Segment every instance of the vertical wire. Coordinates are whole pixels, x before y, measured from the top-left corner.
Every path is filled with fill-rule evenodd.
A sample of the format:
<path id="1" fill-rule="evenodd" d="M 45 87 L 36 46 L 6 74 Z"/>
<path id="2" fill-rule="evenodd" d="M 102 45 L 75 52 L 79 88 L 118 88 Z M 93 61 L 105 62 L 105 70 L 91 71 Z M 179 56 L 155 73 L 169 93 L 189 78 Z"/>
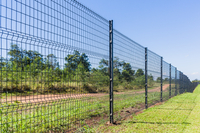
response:
<path id="1" fill-rule="evenodd" d="M 20 101 L 23 102 L 22 99 L 22 93 L 23 93 L 22 86 L 22 77 L 21 79 L 22 74 L 22 62 L 23 58 L 22 60 L 23 54 L 22 48 L 23 42 L 22 43 L 23 39 L 22 37 L 21 39 L 21 43 L 20 41 L 21 47 L 21 55 L 22 53 L 21 58 L 20 65 L 21 63 L 21 69 L 18 69 L 20 70 L 19 75 L 18 79 L 19 77 L 21 80 L 21 87 L 19 89 L 22 91 L 21 95 L 21 97 Z M 21 5 L 20 9 L 19 13 L 20 11 L 20 32 L 22 33 L 23 32 L 22 29 L 22 4 L 19 5 Z M 23 126 L 22 128 L 23 122 L 23 108 L 21 108 L 21 133 L 23 130 Z M 22 105 L 24 104 L 22 103 L 21 103 Z M 16 71 L 18 72 L 18 70 Z M 21 72 L 21 75 L 20 74 Z"/>
<path id="2" fill-rule="evenodd" d="M 37 14 L 37 18 L 33 19 L 33 26 L 35 22 L 35 19 L 37 19 L 37 24 L 36 28 L 34 25 L 33 28 L 33 35 L 36 36 L 35 34 L 36 32 L 38 36 L 39 34 L 39 27 L 38 29 L 39 25 L 39 16 L 40 18 L 39 14 L 39 10 L 38 12 L 39 7 L 39 3 L 37 1 L 33 1 L 33 3 L 34 7 L 36 3 L 36 7 L 34 8 L 35 10 L 34 9 L 34 14 Z M 36 121 L 37 125 L 39 123 L 39 119 L 40 115 L 39 112 L 40 106 L 34 101 L 36 100 L 37 102 L 38 96 L 38 92 L 39 88 L 36 92 L 36 98 L 34 94 L 33 95 L 33 102 L 35 102 L 36 106 L 36 120 L 37 122 Z M 34 38 L 33 45 L 33 51 L 35 51 L 35 41 L 36 41 Z M 34 87 L 35 81 L 35 79 L 31 77 L 31 80 L 33 80 L 32 87 Z M 30 66 L 34 68 L 33 69 L 34 69 L 35 64 L 33 61 L 33 67 L 32 65 Z M 32 69 L 31 69 L 31 73 L 32 73 Z M 35 70 L 33 70 L 34 73 Z M 36 126 L 35 129 L 37 129 Z"/>
<path id="3" fill-rule="evenodd" d="M 3 80 L 2 76 L 3 77 L 3 72 L 1 68 L 1 86 L 0 90 L 1 88 L 0 92 L 1 90 L 0 95 L 0 105 L 1 105 L 0 109 L 2 109 L 1 114 L 0 112 L 1 118 L 1 127 L 0 125 L 1 129 L 0 128 L 1 132 L 3 132 L 3 128 L 2 127 L 4 123 L 3 120 L 3 115 L 4 111 L 3 113 L 4 106 L 3 108 L 4 104 L 2 103 L 4 103 L 3 99 L 3 95 L 2 95 L 4 91 L 3 90 L 3 82 L 4 84 Z M 2 26 L 1 22 L 2 20 L 2 1 L 0 0 L 0 29 Z M 1 48 L 0 46 L 1 54 L 1 62 L 2 64 L 2 59 L 3 55 L 2 57 L 3 53 L 2 40 L 2 35 L 1 33 L 0 40 L 0 44 Z M 5 58 L 6 66 L 4 67 L 6 67 L 4 71 L 6 71 L 4 73 L 7 73 L 8 65 L 7 67 L 8 61 L 7 63 L 7 58 Z"/>
<path id="4" fill-rule="evenodd" d="M 11 1 L 11 30 L 12 30 L 12 1 Z M 12 110 L 12 118 L 15 117 L 13 116 L 14 115 L 14 109 Z M 12 127 L 13 127 L 13 119 L 12 119 Z M 13 92 L 11 92 L 11 97 L 12 97 L 12 94 Z M 16 108 L 14 107 L 14 108 Z M 12 98 L 11 98 L 12 99 Z"/>
<path id="5" fill-rule="evenodd" d="M 67 130 L 69 130 L 70 126 L 70 116 L 71 112 L 70 108 L 71 102 L 70 94 L 71 93 L 67 92 L 69 96 L 68 104 L 68 108 L 69 110 L 67 114 L 68 117 L 66 118 L 68 119 L 67 124 L 68 122 Z M 67 38 L 67 45 L 69 45 L 70 39 L 69 41 L 70 32 L 69 34 L 70 24 L 69 26 L 70 20 L 70 13 L 67 11 L 68 20 L 69 22 L 67 26 L 65 27 L 68 27 Z M 67 71 L 67 70 L 68 69 L 66 65 L 66 71 L 67 75 L 66 76 L 67 86 L 71 85 L 70 84 L 70 77 L 68 76 L 70 76 Z M 66 1 L 67 6 L 67 10 L 69 10 L 69 5 Z M 69 53 L 69 50 L 66 51 Z M 70 92 L 70 88 L 69 86 L 69 90 Z M 67 57 L 67 56 L 65 53 L 66 57 Z"/>
<path id="6" fill-rule="evenodd" d="M 71 12 L 71 7 L 72 9 L 71 4 L 69 4 L 70 11 L 69 16 L 70 16 L 69 29 L 70 29 L 69 32 L 69 37 L 70 35 L 69 39 L 69 43 L 67 44 L 72 45 L 72 41 L 71 40 L 72 36 L 70 31 L 72 31 L 71 24 L 72 24 L 71 15 L 72 17 Z M 72 88 L 70 87 L 70 105 L 74 106 L 73 105 L 72 94 Z M 72 86 L 71 85 L 71 80 L 73 79 L 71 79 L 73 75 L 74 74 L 68 76 L 70 76 L 69 86 Z M 69 105 L 70 111 L 68 112 L 70 112 L 69 116 L 71 116 L 72 112 L 71 108 Z M 70 119 L 72 122 L 71 121 L 69 127 L 69 128 L 72 127 L 72 123 L 73 121 Z"/>
<path id="7" fill-rule="evenodd" d="M 50 114 L 49 109 L 50 111 L 50 105 L 49 104 L 51 103 L 49 103 L 45 106 L 47 106 L 48 112 L 47 116 L 48 118 L 48 122 L 49 132 L 51 130 L 50 123 L 51 119 L 50 121 Z M 44 75 L 45 78 L 44 79 L 42 75 L 41 83 L 46 83 L 46 63 L 45 66 L 43 67 L 45 67 L 43 71 L 44 73 L 41 74 Z M 48 5 L 47 10 L 47 14 L 49 12 L 49 8 L 51 7 L 49 7 L 51 2 L 47 1 L 47 7 Z M 48 17 L 47 15 L 47 19 L 48 21 L 46 22 L 50 22 L 50 21 L 49 17 L 50 19 L 50 14 Z M 45 47 L 44 49 L 45 52 L 44 52 L 44 56 L 46 56 L 46 49 Z M 49 30 L 51 29 L 50 25 L 48 24 L 47 26 Z M 47 35 L 48 40 L 50 37 L 49 32 Z M 48 95 L 48 91 L 47 93 L 47 99 L 50 100 L 49 96 Z M 45 87 L 43 87 L 45 91 L 45 89 L 46 85 L 42 85 Z M 43 50 L 43 47 L 41 47 L 41 52 L 42 50 L 43 52 L 42 48 Z"/>
<path id="8" fill-rule="evenodd" d="M 25 59 L 25 61 L 23 63 L 25 64 L 24 67 L 23 74 L 25 77 L 24 76 L 25 81 L 24 79 L 24 85 L 26 89 L 26 86 L 28 86 L 26 82 L 26 76 L 28 76 L 24 73 L 26 73 L 26 64 L 27 64 L 26 53 L 24 53 Z M 24 29 L 25 28 L 24 30 L 26 34 L 26 26 L 27 22 L 26 17 L 27 16 L 26 11 L 27 13 L 26 8 L 26 0 L 25 2 L 24 9 L 25 7 L 24 11 L 25 9 L 24 13 L 25 11 L 25 17 L 24 15 L 25 19 Z M 26 100 L 26 96 L 25 99 L 26 108 L 28 108 L 27 110 L 31 112 L 31 111 L 28 106 L 26 105 L 28 104 Z M 27 119 L 27 111 L 25 111 L 25 117 L 27 126 L 28 125 L 27 122 L 28 124 Z M 26 38 L 25 45 L 25 51 L 27 51 L 27 44 L 26 46 L 27 42 L 27 40 Z M 26 127 L 25 131 L 26 133 L 28 129 Z M 30 94 L 31 89 L 29 92 Z M 30 124 L 30 126 L 29 129 L 31 126 Z M 31 130 L 30 128 L 29 130 Z"/>
<path id="9" fill-rule="evenodd" d="M 57 8 L 57 42 L 61 41 L 59 39 L 59 30 L 61 30 L 60 26 L 58 25 L 60 25 L 59 22 L 60 21 L 59 14 L 59 6 L 60 5 L 56 4 L 57 6 L 56 10 Z M 56 91 L 55 91 L 57 95 L 56 100 L 57 98 L 57 103 L 54 107 L 56 108 L 57 105 L 57 111 L 58 113 L 58 108 L 59 102 L 58 98 L 59 94 L 59 90 L 58 90 Z M 57 85 L 57 81 L 52 82 L 54 83 L 54 86 Z M 59 119 L 57 118 L 56 122 L 57 120 L 57 129 L 58 127 L 58 123 Z M 56 50 L 54 52 L 55 56 L 56 54 Z M 56 49 L 56 45 L 55 48 Z M 57 58 L 56 56 L 55 58 Z M 53 66 L 55 67 L 57 66 Z M 56 68 L 54 68 L 54 69 L 55 69 Z M 53 72 L 53 71 L 52 70 L 52 72 Z M 55 81 L 55 78 L 54 79 Z M 55 108 L 55 110 L 56 110 L 56 109 Z M 58 116 L 59 116 L 59 115 L 58 114 Z"/>
<path id="10" fill-rule="evenodd" d="M 6 106 L 7 106 L 7 111 L 6 112 L 8 113 L 9 106 L 8 106 L 8 96 L 7 93 L 8 93 L 8 89 L 7 89 L 8 87 L 7 87 L 8 86 L 6 81 Z M 7 50 L 8 50 L 8 40 L 7 40 L 8 35 L 6 36 L 6 59 L 8 59 L 8 56 L 7 56 Z M 7 1 L 6 1 L 6 23 L 5 26 L 7 31 L 7 9 L 8 7 L 7 7 L 8 5 L 7 5 Z M 8 125 L 8 115 L 6 115 L 6 125 Z M 11 89 L 11 102 L 12 102 L 12 89 Z M 8 126 L 6 127 L 6 131 L 8 131 Z M 7 77 L 7 74 L 6 74 L 6 77 Z M 8 72 L 7 72 L 8 73 Z"/>
<path id="11" fill-rule="evenodd" d="M 62 62 L 62 66 L 59 67 L 63 69 L 62 72 L 62 76 L 60 80 L 61 80 L 61 85 L 63 89 L 63 94 L 65 90 L 66 92 L 67 88 L 65 87 L 64 80 L 64 68 L 65 70 L 64 63 L 64 59 L 62 58 L 66 57 L 64 55 L 64 50 L 61 50 L 60 55 L 61 61 L 59 62 Z M 66 105 L 64 103 L 68 102 L 67 101 L 67 99 L 63 100 L 65 101 L 61 101 L 62 109 L 60 112 L 62 115 L 63 116 L 62 120 L 62 124 L 63 126 L 65 125 L 66 127 L 65 120 L 66 118 L 65 113 L 66 107 L 65 109 Z M 63 29 L 62 31 L 65 37 L 65 38 L 62 38 L 62 43 L 64 44 L 66 43 L 66 39 L 64 39 L 68 36 L 66 36 L 66 30 L 67 32 L 66 27 L 66 15 L 64 15 L 63 15 L 65 22 L 64 21 L 62 27 L 65 27 L 64 31 Z M 64 13 L 66 14 L 65 9 L 67 7 L 63 8 L 63 13 Z M 66 4 L 64 3 L 66 2 L 62 1 L 62 5 Z M 61 96 L 65 98 L 65 95 L 67 94 L 64 94 Z M 66 129 L 65 127 L 63 131 Z"/>

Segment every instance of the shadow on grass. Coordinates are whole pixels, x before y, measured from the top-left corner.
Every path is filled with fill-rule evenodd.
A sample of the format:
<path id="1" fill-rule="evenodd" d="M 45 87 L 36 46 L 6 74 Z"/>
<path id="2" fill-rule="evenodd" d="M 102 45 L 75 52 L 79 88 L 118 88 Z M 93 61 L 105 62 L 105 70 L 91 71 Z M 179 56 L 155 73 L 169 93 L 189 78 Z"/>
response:
<path id="1" fill-rule="evenodd" d="M 176 102 L 167 102 L 170 103 L 197 103 L 195 102 L 178 102 L 174 101 Z"/>
<path id="2" fill-rule="evenodd" d="M 192 123 L 183 122 L 179 123 L 181 122 L 148 122 L 136 121 L 138 122 L 134 121 L 130 121 L 127 123 L 136 123 L 149 124 L 183 124 L 188 125 Z"/>
<path id="3" fill-rule="evenodd" d="M 170 110 L 194 110 L 192 109 L 180 109 L 168 108 L 155 108 L 157 109 Z"/>

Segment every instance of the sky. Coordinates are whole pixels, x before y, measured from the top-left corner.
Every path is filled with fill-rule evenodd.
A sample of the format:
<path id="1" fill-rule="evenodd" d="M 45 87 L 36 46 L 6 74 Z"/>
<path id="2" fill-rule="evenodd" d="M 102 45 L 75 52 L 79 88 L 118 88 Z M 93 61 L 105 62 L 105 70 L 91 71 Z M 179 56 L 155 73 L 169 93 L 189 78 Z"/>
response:
<path id="1" fill-rule="evenodd" d="M 200 0 L 148 0 L 97 0 L 82 0 L 78 2 L 80 2 L 84 5 L 108 20 L 113 20 L 114 28 L 138 43 L 161 56 L 162 56 L 165 61 L 172 64 L 174 66 L 179 70 L 188 76 L 190 80 L 200 79 L 200 57 L 199 59 L 200 48 Z"/>

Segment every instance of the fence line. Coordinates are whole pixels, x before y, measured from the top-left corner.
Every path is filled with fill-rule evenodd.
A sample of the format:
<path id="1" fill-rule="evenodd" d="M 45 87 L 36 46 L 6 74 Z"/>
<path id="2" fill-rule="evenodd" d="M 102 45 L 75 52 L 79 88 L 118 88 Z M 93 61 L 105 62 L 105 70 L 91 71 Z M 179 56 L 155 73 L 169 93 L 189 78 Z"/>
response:
<path id="1" fill-rule="evenodd" d="M 119 119 L 123 118 L 141 109 L 146 108 L 156 103 L 165 101 L 172 97 L 185 92 L 192 92 L 198 83 L 191 83 L 188 77 L 172 65 L 164 61 L 162 57 L 139 44 L 118 31 L 114 29 L 114 25 L 112 20 L 109 21 L 75 0 L 47 1 L 42 1 L 34 0 L 30 1 L 22 0 L 14 0 L 6 1 L 0 0 L 0 106 L 0 132 L 65 132 L 84 131 L 83 125 L 88 125 L 97 124 L 101 119 L 105 119 L 113 123 Z"/>

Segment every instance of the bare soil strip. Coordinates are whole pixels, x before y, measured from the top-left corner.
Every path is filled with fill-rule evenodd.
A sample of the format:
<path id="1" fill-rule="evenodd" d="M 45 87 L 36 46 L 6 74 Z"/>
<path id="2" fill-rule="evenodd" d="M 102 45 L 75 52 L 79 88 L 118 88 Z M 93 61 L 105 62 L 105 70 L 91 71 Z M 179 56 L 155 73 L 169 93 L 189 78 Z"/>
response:
<path id="1" fill-rule="evenodd" d="M 89 93 L 87 94 L 52 94 L 40 95 L 36 95 L 20 96 L 13 96 L 6 99 L 1 99 L 2 104 L 3 103 L 7 103 L 5 102 L 10 103 L 16 102 L 25 103 L 31 103 L 46 102 L 54 100 L 68 99 L 70 98 L 74 99 L 78 99 L 84 97 L 100 97 L 108 95 L 109 94 L 103 93 Z M 157 88 L 149 90 L 147 91 L 150 92 L 160 92 L 160 87 L 157 87 Z M 146 92 L 144 91 L 137 91 L 133 92 L 128 93 L 130 94 L 140 94 Z M 169 86 L 169 84 L 165 84 L 164 86 L 163 84 L 163 91 L 166 91 Z M 115 92 L 117 93 L 113 93 L 116 94 L 126 94 L 126 92 Z"/>

